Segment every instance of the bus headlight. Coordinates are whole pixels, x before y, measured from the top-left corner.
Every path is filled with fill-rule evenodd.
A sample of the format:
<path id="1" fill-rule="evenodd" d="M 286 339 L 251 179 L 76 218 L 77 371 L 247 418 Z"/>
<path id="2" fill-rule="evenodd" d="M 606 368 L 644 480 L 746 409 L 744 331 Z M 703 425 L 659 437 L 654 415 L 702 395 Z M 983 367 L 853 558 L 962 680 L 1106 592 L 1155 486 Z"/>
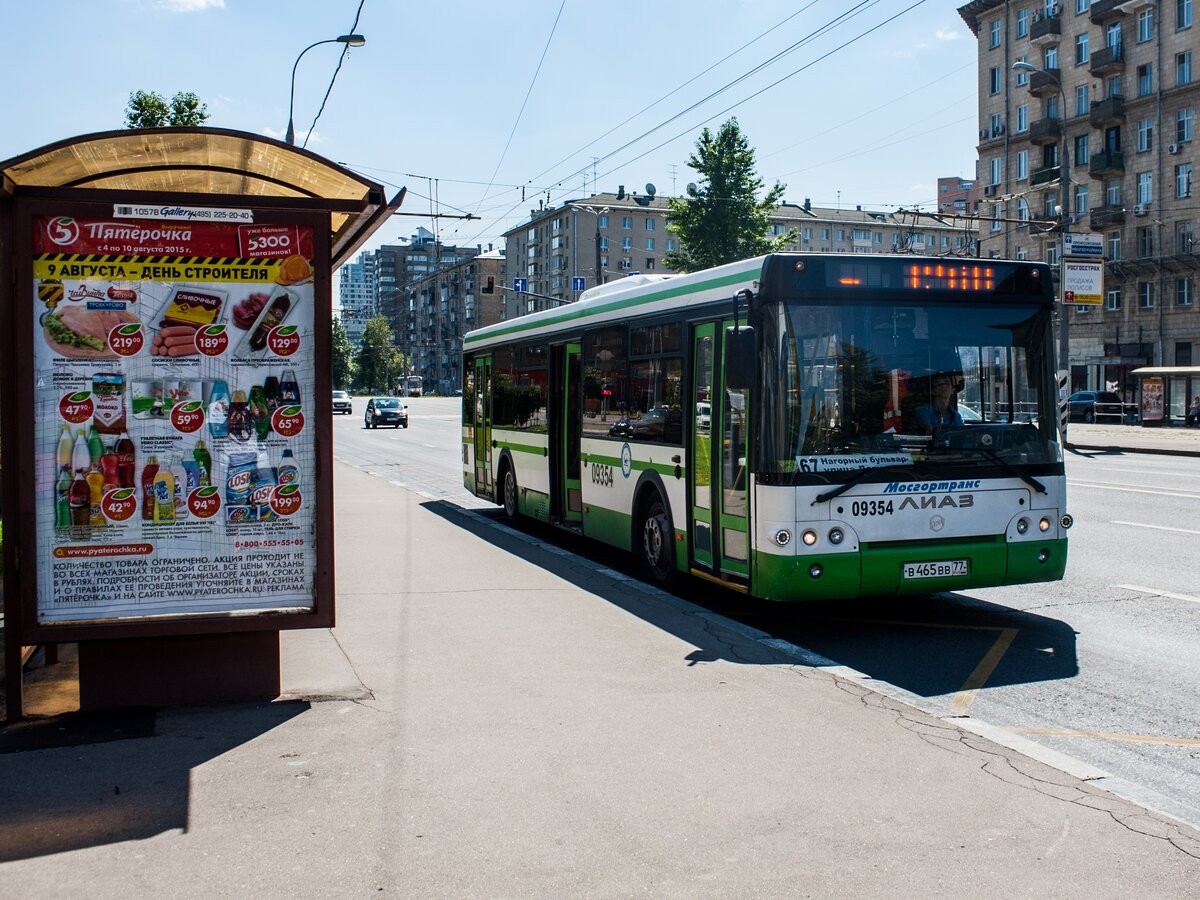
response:
<path id="1" fill-rule="evenodd" d="M 828 532 L 828 538 L 831 544 L 838 545 L 844 540 L 844 532 L 841 528 L 835 527 Z"/>
<path id="2" fill-rule="evenodd" d="M 787 529 L 780 529 L 773 534 L 773 539 L 778 546 L 783 547 L 790 543 L 792 536 L 791 532 Z"/>
<path id="3" fill-rule="evenodd" d="M 1016 530 L 1018 534 L 1024 535 L 1028 530 L 1030 523 L 1029 519 L 1023 517 L 1016 522 Z"/>
<path id="4" fill-rule="evenodd" d="M 1051 525 L 1050 519 L 1046 517 L 1042 517 L 1039 522 L 1039 528 L 1041 532 L 1046 532 L 1050 529 Z"/>
<path id="5" fill-rule="evenodd" d="M 802 535 L 802 541 L 807 546 L 812 546 L 816 544 L 818 539 L 817 533 L 811 529 L 806 529 Z"/>

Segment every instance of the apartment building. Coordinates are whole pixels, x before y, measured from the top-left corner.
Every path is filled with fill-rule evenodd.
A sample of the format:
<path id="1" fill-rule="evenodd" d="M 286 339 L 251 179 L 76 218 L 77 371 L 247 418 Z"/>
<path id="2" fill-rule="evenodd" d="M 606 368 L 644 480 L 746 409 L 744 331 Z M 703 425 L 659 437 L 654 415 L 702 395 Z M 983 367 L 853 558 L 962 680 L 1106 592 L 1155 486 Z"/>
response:
<path id="1" fill-rule="evenodd" d="M 982 193 L 977 178 L 965 179 L 956 176 L 937 178 L 938 213 L 954 216 L 966 216 L 975 214 L 982 198 Z"/>
<path id="2" fill-rule="evenodd" d="M 1192 239 L 1198 214 L 1192 179 L 1198 156 L 1193 134 L 1200 93 L 1192 63 L 1200 35 L 1193 27 L 1193 0 L 1065 0 L 1061 3 L 1029 0 L 975 0 L 958 10 L 979 41 L 979 163 L 988 220 L 980 231 L 984 256 L 1041 259 L 1057 265 L 1063 225 L 1071 231 L 1102 235 L 1106 250 L 1105 297 L 1103 305 L 1068 307 L 1071 389 L 1102 389 L 1115 384 L 1131 400 L 1136 386 L 1131 371 L 1141 365 L 1194 365 L 1200 345 L 1200 321 L 1194 296 L 1200 264 Z"/>
<path id="3" fill-rule="evenodd" d="M 465 332 L 500 321 L 500 284 L 504 275 L 504 256 L 498 251 L 490 250 L 458 261 L 410 283 L 403 289 L 408 309 L 405 334 L 396 343 L 410 360 L 410 374 L 422 376 L 425 391 L 449 394 L 462 386 L 460 377 L 462 337 Z"/>
<path id="4" fill-rule="evenodd" d="M 671 274 L 664 257 L 678 248 L 678 238 L 666 229 L 667 200 L 650 194 L 627 193 L 620 187 L 616 193 L 596 193 L 585 199 L 566 200 L 560 206 L 531 209 L 529 219 L 506 232 L 506 266 L 501 317 L 507 319 L 579 299 L 576 278 L 582 278 L 584 288 L 635 273 Z M 861 206 L 846 210 L 814 207 L 807 198 L 803 204 L 783 203 L 772 214 L 767 234 L 778 237 L 794 227 L 798 240 L 786 249 L 822 252 L 900 252 L 973 255 L 976 249 L 974 222 L 949 216 L 864 210 Z M 525 278 L 528 293 L 513 292 L 513 278 Z"/>
<path id="5" fill-rule="evenodd" d="M 361 347 L 363 333 L 368 319 L 375 315 L 376 303 L 375 259 L 374 252 L 367 251 L 359 254 L 355 261 L 342 265 L 339 274 L 339 289 L 340 317 L 351 343 L 356 351 Z"/>
<path id="6" fill-rule="evenodd" d="M 479 254 L 482 247 L 461 247 L 439 243 L 433 233 L 423 228 L 419 228 L 407 244 L 382 245 L 374 251 L 376 291 L 376 314 L 387 316 L 400 351 L 409 354 L 412 349 L 418 324 L 411 307 L 412 296 L 408 286 L 440 270 L 451 268 Z"/>

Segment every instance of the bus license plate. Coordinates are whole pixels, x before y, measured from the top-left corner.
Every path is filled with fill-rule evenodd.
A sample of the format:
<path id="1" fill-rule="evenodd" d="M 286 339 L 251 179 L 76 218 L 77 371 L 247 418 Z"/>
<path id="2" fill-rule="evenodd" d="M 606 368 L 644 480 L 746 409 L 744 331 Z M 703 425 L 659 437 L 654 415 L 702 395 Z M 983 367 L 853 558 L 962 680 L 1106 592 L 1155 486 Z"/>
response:
<path id="1" fill-rule="evenodd" d="M 902 576 L 903 580 L 964 576 L 969 574 L 968 560 L 964 559 L 911 563 L 902 563 Z"/>

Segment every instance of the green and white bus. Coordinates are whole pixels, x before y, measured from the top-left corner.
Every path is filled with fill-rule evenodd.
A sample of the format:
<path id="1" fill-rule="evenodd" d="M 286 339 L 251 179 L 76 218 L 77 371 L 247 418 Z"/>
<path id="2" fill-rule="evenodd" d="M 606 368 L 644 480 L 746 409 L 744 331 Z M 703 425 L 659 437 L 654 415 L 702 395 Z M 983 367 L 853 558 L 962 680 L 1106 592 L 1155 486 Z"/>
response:
<path id="1" fill-rule="evenodd" d="M 587 290 L 578 302 L 474 330 L 464 338 L 463 466 L 467 490 L 502 505 L 508 518 L 523 516 L 560 526 L 637 554 L 649 578 L 661 583 L 684 571 L 760 598 L 790 600 L 909 594 L 1061 579 L 1065 569 L 1068 527 L 1055 369 L 1051 272 L 1043 263 L 837 254 L 772 254 L 682 276 L 633 276 Z"/>

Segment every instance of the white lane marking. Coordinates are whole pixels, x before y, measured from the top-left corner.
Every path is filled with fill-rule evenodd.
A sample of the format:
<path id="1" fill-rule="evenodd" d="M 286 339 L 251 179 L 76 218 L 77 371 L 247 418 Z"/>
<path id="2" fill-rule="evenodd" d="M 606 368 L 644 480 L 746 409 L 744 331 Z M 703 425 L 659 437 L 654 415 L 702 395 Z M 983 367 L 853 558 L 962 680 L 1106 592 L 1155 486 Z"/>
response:
<path id="1" fill-rule="evenodd" d="M 1127 468 L 1114 464 L 1100 468 L 1110 469 L 1115 472 L 1121 474 L 1142 474 L 1166 477 L 1199 478 L 1200 474 L 1196 471 L 1183 471 Z"/>
<path id="2" fill-rule="evenodd" d="M 1128 487 L 1120 485 L 1077 481 L 1068 480 L 1068 486 L 1114 490 L 1155 495 L 1176 497 L 1184 499 L 1195 499 L 1200 500 L 1200 494 L 1185 493 L 1177 491 L 1155 490 Z"/>
<path id="3" fill-rule="evenodd" d="M 1159 596 L 1191 602 L 1200 603 L 1200 598 L 1182 594 L 1129 584 L 1119 584 L 1117 587 L 1124 589 L 1147 594 L 1155 596 Z"/>
<path id="4" fill-rule="evenodd" d="M 1195 530 L 1176 528 L 1165 526 L 1117 520 L 1111 520 L 1112 524 L 1124 525 L 1187 534 L 1200 535 L 1200 530 Z"/>

